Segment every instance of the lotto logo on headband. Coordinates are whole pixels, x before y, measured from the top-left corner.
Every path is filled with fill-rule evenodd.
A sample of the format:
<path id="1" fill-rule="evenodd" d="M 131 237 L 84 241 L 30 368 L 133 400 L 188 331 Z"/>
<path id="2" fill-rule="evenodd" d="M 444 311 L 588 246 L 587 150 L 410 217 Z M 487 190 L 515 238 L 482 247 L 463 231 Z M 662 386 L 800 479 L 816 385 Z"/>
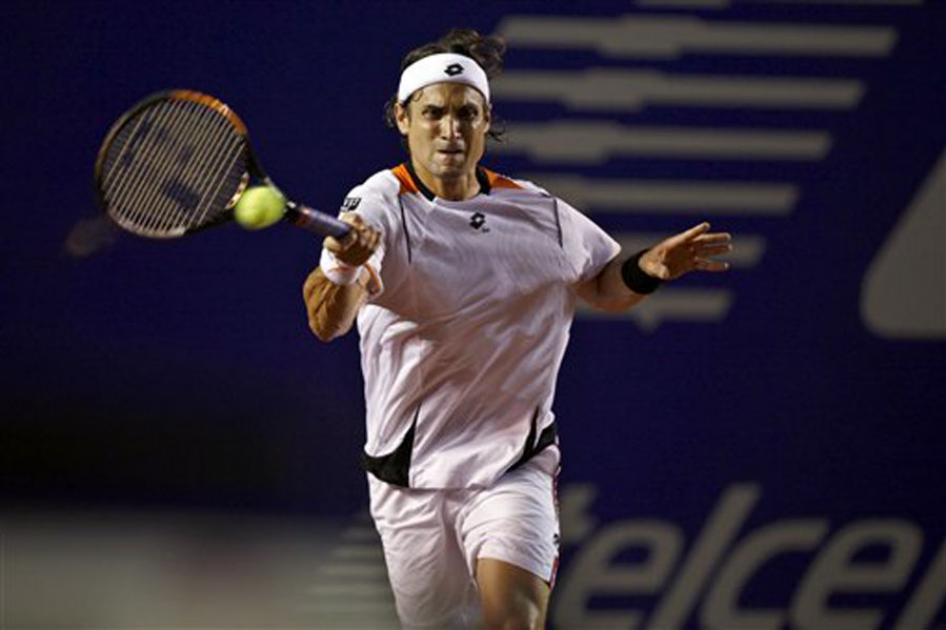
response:
<path id="1" fill-rule="evenodd" d="M 485 71 L 479 66 L 475 60 L 467 56 L 453 53 L 439 53 L 422 58 L 409 66 L 402 72 L 398 89 L 397 98 L 400 103 L 405 103 L 414 92 L 432 84 L 444 82 L 462 83 L 477 89 L 483 96 L 487 104 L 491 101 L 488 78 Z"/>

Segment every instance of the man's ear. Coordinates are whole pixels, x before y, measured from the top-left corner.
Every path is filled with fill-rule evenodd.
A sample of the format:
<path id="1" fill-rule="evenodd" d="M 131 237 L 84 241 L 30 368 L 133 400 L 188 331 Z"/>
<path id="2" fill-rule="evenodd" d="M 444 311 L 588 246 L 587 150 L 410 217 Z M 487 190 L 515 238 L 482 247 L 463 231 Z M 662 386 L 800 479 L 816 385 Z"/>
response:
<path id="1" fill-rule="evenodd" d="M 409 103 L 405 107 L 401 103 L 395 103 L 394 110 L 395 120 L 399 132 L 404 136 L 408 136 L 410 121 L 408 109 Z"/>

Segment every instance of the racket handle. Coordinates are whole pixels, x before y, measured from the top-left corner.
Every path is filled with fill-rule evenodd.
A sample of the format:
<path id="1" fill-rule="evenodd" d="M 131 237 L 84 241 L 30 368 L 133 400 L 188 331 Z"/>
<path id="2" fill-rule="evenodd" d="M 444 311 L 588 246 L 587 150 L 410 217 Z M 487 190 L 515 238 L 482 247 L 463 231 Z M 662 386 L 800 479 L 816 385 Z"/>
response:
<path id="1" fill-rule="evenodd" d="M 296 226 L 307 230 L 321 236 L 331 236 L 339 239 L 344 237 L 351 231 L 351 226 L 333 216 L 293 202 L 289 201 L 286 206 L 285 218 Z"/>

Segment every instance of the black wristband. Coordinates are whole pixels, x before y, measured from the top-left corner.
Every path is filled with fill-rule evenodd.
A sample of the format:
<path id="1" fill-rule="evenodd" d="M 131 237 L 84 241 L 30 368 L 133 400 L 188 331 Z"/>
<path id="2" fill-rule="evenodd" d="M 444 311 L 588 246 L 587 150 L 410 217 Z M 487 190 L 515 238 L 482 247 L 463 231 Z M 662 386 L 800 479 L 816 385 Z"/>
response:
<path id="1" fill-rule="evenodd" d="M 654 292 L 663 282 L 661 279 L 650 275 L 644 272 L 639 265 L 639 259 L 647 250 L 640 251 L 622 263 L 621 272 L 622 279 L 624 283 L 630 290 L 639 295 L 646 295 Z"/>

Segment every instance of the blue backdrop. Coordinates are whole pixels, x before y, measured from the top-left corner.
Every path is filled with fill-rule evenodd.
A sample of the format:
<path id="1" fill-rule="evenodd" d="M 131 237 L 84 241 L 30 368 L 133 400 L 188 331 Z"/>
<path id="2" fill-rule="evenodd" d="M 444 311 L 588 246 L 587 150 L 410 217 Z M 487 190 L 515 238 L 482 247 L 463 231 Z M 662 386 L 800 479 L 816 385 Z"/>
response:
<path id="1" fill-rule="evenodd" d="M 946 90 L 946 6 L 939 2 L 837 3 L 760 2 L 674 3 L 639 2 L 573 3 L 20 2 L 4 4 L 2 159 L 7 182 L 0 257 L 3 411 L 0 421 L 0 486 L 7 506 L 40 503 L 186 506 L 328 515 L 348 514 L 366 503 L 364 477 L 356 465 L 364 433 L 356 335 L 323 346 L 307 330 L 300 285 L 318 258 L 319 242 L 283 224 L 255 234 L 230 226 L 177 242 L 151 242 L 117 233 L 101 220 L 92 200 L 91 167 L 104 133 L 125 108 L 152 91 L 182 86 L 215 94 L 240 113 L 270 174 L 291 196 L 334 212 L 350 187 L 403 158 L 402 148 L 380 119 L 404 52 L 458 25 L 508 37 L 507 78 L 496 87 L 496 111 L 508 123 L 509 141 L 485 159 L 492 169 L 534 179 L 570 200 L 630 245 L 680 230 L 704 218 L 738 238 L 730 274 L 681 280 L 631 317 L 610 319 L 583 314 L 575 323 L 556 402 L 565 459 L 561 485 L 564 561 L 552 619 L 561 627 L 712 626 L 929 627 L 944 623 L 946 512 L 943 507 L 946 350 Z"/>

